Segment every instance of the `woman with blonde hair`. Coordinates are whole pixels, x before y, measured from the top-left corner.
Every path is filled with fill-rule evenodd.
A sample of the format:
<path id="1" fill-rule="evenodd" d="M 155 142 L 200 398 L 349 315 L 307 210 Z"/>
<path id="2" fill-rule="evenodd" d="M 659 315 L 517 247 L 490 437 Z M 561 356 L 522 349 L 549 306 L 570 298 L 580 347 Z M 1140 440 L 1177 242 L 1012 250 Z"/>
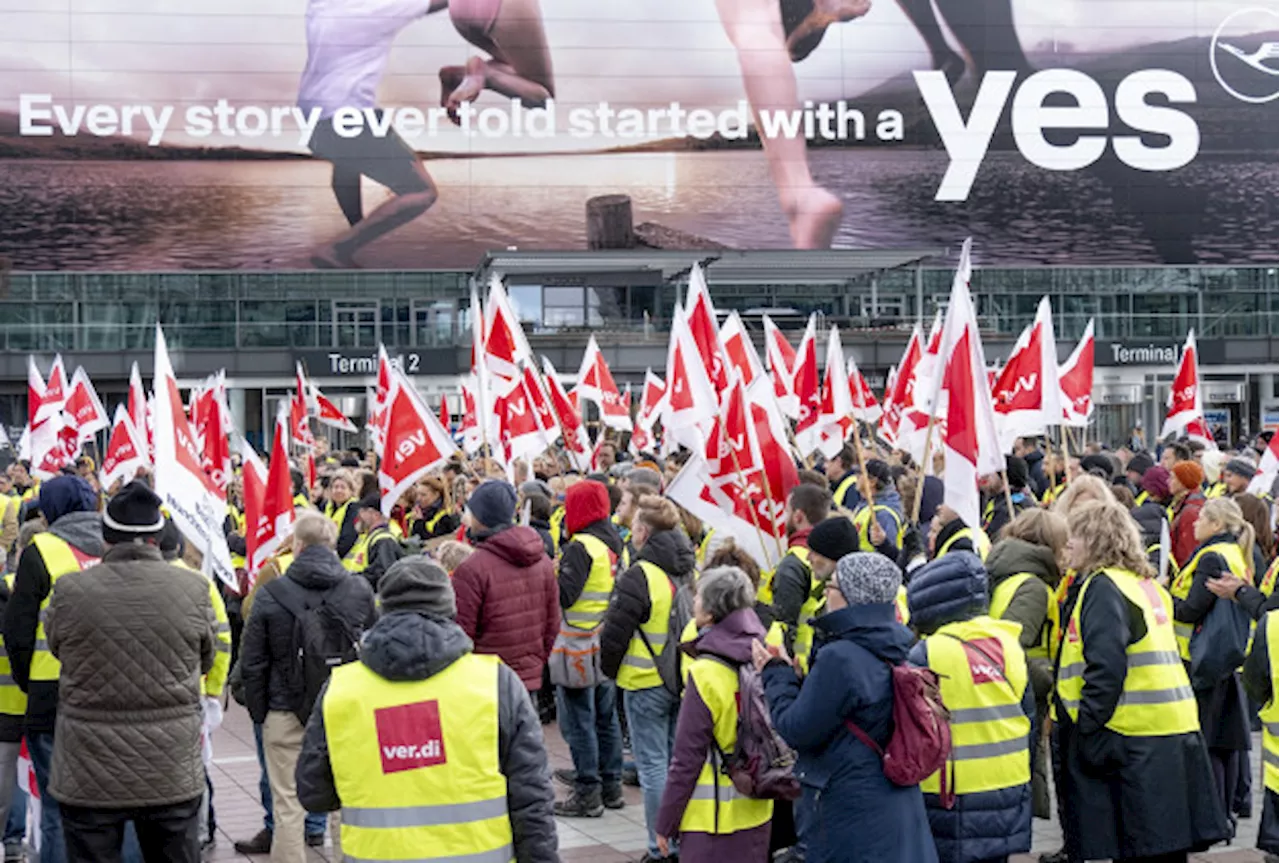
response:
<path id="1" fill-rule="evenodd" d="M 1074 508 L 1086 502 L 1110 502 L 1116 500 L 1108 484 L 1098 477 L 1087 474 L 1083 474 L 1074 478 L 1053 501 L 1050 507 L 1051 511 L 1068 518 Z"/>
<path id="2" fill-rule="evenodd" d="M 1186 670 L 1178 657 L 1171 598 L 1153 579 L 1136 524 L 1116 501 L 1108 501 L 1075 506 L 1068 518 L 1067 562 L 1082 575 L 1078 598 L 1065 623 L 1066 636 L 1059 655 L 1054 696 L 1061 753 L 1060 792 L 1066 855 L 1069 859 L 1186 860 L 1187 851 L 1203 849 L 1229 836 L 1230 830 L 1220 804 L 1214 803 L 1214 777 Z"/>
<path id="3" fill-rule="evenodd" d="M 1254 528 L 1244 518 L 1238 504 L 1229 498 L 1220 497 L 1206 501 L 1194 526 L 1195 539 L 1199 544 L 1187 564 L 1181 568 L 1172 585 L 1174 627 L 1180 656 L 1189 665 L 1191 658 L 1190 643 L 1197 626 L 1207 619 L 1219 598 L 1207 587 L 1209 580 L 1230 574 L 1248 583 L 1253 583 Z M 1196 692 L 1201 727 L 1209 750 L 1220 801 L 1225 812 L 1233 813 L 1236 784 L 1250 745 L 1250 732 L 1247 706 L 1238 671 L 1233 670 L 1226 677 Z"/>
<path id="4" fill-rule="evenodd" d="M 340 559 L 346 556 L 358 539 L 358 531 L 356 524 L 359 482 L 355 473 L 347 469 L 342 469 L 331 475 L 327 490 L 328 500 L 324 508 L 324 515 L 332 521 L 338 530 L 338 538 L 335 550 Z"/>
<path id="5" fill-rule="evenodd" d="M 449 487 L 444 478 L 438 475 L 431 475 L 418 482 L 415 492 L 414 507 L 409 520 L 410 534 L 424 541 L 456 532 L 460 523 L 460 517 L 453 511 Z"/>

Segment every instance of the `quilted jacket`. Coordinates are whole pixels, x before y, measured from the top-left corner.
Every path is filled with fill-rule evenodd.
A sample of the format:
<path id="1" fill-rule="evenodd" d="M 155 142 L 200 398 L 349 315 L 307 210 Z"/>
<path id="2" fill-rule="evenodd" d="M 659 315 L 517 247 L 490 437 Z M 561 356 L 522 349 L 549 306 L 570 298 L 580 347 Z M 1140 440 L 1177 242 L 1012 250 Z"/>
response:
<path id="1" fill-rule="evenodd" d="M 203 575 L 166 564 L 157 546 L 128 543 L 109 547 L 100 564 L 57 580 L 45 624 L 51 651 L 63 662 L 49 793 L 61 803 L 84 807 L 113 808 L 163 806 L 199 798 L 205 787 L 200 742 L 202 724 L 201 677 L 213 664 L 216 647 L 214 615 Z"/>

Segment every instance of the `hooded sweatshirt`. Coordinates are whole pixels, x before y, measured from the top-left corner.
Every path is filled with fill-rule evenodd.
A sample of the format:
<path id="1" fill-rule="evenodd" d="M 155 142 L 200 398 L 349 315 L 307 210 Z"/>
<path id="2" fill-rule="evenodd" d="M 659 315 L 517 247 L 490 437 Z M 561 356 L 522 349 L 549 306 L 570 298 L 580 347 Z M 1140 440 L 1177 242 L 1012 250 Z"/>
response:
<path id="1" fill-rule="evenodd" d="M 617 580 L 613 598 L 606 613 L 601 638 L 601 661 L 603 674 L 611 678 L 616 677 L 635 631 L 652 614 L 652 603 L 647 579 L 639 561 L 647 561 L 660 567 L 671 579 L 673 596 L 675 589 L 690 584 L 696 563 L 695 551 L 688 537 L 681 530 L 667 530 L 653 534 L 637 552 L 637 562 L 625 571 Z"/>
<path id="2" fill-rule="evenodd" d="M 554 796 L 539 720 L 520 678 L 509 667 L 498 666 L 498 766 L 507 783 L 507 806 L 514 842 L 514 858 L 521 863 L 550 863 L 558 860 L 556 828 L 552 811 Z M 473 643 L 456 623 L 408 611 L 391 613 L 381 618 L 365 636 L 359 661 L 388 681 L 422 681 L 439 673 L 473 649 Z M 336 811 L 343 806 L 334 779 L 323 709 L 316 709 L 308 723 L 296 772 L 298 799 L 309 812 Z"/>

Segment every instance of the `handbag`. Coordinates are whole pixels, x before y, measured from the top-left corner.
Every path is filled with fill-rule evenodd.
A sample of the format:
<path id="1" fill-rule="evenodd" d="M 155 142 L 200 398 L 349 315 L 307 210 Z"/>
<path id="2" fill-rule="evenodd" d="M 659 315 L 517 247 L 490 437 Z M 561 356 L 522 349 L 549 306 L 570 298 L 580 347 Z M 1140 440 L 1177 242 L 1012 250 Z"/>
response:
<path id="1" fill-rule="evenodd" d="M 570 625 L 562 616 L 562 625 L 556 637 L 548 663 L 549 676 L 552 684 L 570 689 L 584 689 L 594 687 L 606 679 L 601 667 L 601 654 L 600 635 L 603 624 L 590 629 L 583 629 Z"/>

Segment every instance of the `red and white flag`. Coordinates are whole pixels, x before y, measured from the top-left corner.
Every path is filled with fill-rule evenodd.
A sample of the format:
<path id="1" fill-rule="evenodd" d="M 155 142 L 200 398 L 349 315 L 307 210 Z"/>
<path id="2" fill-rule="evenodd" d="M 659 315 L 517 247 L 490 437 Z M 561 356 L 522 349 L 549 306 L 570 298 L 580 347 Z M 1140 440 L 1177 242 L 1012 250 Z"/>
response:
<path id="1" fill-rule="evenodd" d="M 225 500 L 231 473 L 229 435 L 234 431 L 229 409 L 226 404 L 224 375 L 220 373 L 207 379 L 206 386 L 198 390 L 193 389 L 192 408 L 190 414 L 191 423 L 202 453 L 202 465 L 220 496 Z"/>
<path id="2" fill-rule="evenodd" d="M 518 385 L 522 365 L 533 363 L 533 358 L 525 342 L 523 331 L 500 278 L 495 275 L 491 282 L 485 313 L 484 339 L 482 355 L 484 368 L 491 374 L 489 381 L 493 385 L 494 397 L 504 395 Z"/>
<path id="3" fill-rule="evenodd" d="M 67 395 L 68 382 L 62 358 L 59 353 L 55 358 L 49 375 L 41 390 L 36 412 L 32 422 L 33 428 L 46 420 L 53 418 L 63 410 Z M 32 382 L 29 374 L 29 389 Z M 34 361 L 28 368 L 34 368 Z"/>
<path id="4" fill-rule="evenodd" d="M 755 347 L 736 309 L 730 313 L 720 329 L 719 338 L 730 375 L 735 369 L 741 376 L 746 386 L 750 386 L 758 378 L 764 376 L 765 372 Z"/>
<path id="5" fill-rule="evenodd" d="M 788 441 L 786 421 L 778 407 L 770 380 L 760 377 L 746 389 L 746 397 L 751 409 L 753 428 L 757 446 L 765 467 L 765 497 L 771 506 L 768 510 L 769 518 L 779 526 L 779 536 L 785 537 L 785 505 L 793 488 L 798 484 L 798 472 Z"/>
<path id="6" fill-rule="evenodd" d="M 102 489 L 111 489 L 117 481 L 129 482 L 136 476 L 139 469 L 147 467 L 150 463 L 146 450 L 145 441 L 133 424 L 124 405 L 118 405 L 112 429 L 102 461 L 100 476 Z"/>
<path id="7" fill-rule="evenodd" d="M 831 458 L 838 454 L 848 436 L 853 423 L 851 416 L 853 407 L 843 350 L 837 327 L 833 324 L 829 330 L 818 424 L 821 435 L 819 447 L 825 457 Z"/>
<path id="8" fill-rule="evenodd" d="M 796 352 L 783 334 L 767 315 L 762 315 L 765 334 L 766 359 L 772 380 L 775 396 L 784 415 L 796 420 L 799 415 L 799 402 L 793 391 L 793 381 Z"/>
<path id="9" fill-rule="evenodd" d="M 379 463 L 379 483 L 382 496 L 382 511 L 387 516 L 400 499 L 421 477 L 443 465 L 457 450 L 457 446 L 413 388 L 411 383 L 397 370 L 393 369 L 391 389 L 388 398 L 383 426 L 384 454 Z"/>
<path id="10" fill-rule="evenodd" d="M 155 489 L 176 525 L 184 535 L 203 555 L 206 569 L 234 590 L 238 587 L 223 529 L 226 512 L 225 499 L 219 497 L 216 486 L 203 468 L 203 453 L 197 442 L 183 406 L 162 329 L 158 325 L 156 332 L 153 389 L 154 393 Z"/>
<path id="11" fill-rule="evenodd" d="M 847 359 L 847 374 L 852 408 L 851 413 L 856 420 L 868 423 L 874 423 L 882 416 L 883 412 L 873 392 L 858 367 L 856 360 L 852 356 Z"/>
<path id="12" fill-rule="evenodd" d="M 355 434 L 358 430 L 355 424 L 333 402 L 323 395 L 314 382 L 305 375 L 301 363 L 296 363 L 296 377 L 299 382 L 300 392 L 305 392 L 305 402 L 308 413 L 316 418 L 322 424 Z"/>
<path id="13" fill-rule="evenodd" d="M 701 452 L 705 446 L 706 434 L 710 429 L 719 401 L 682 311 L 677 307 L 673 314 L 666 369 L 667 394 L 661 417 L 664 433 L 664 446 L 684 445 L 695 452 Z"/>
<path id="14" fill-rule="evenodd" d="M 384 345 L 380 344 L 378 351 L 376 384 L 370 399 L 367 413 L 366 426 L 375 453 L 381 458 L 383 454 L 384 441 L 382 437 L 382 429 L 385 424 L 385 408 L 390 394 L 393 369 Z M 290 439 L 295 439 L 296 427 L 291 410 L 290 431 Z"/>
<path id="15" fill-rule="evenodd" d="M 635 456 L 643 452 L 652 452 L 656 450 L 656 439 L 654 433 L 654 428 L 659 418 L 666 397 L 666 385 L 651 369 L 647 369 L 641 399 L 641 403 L 635 419 L 634 428 L 631 438 L 630 446 Z"/>
<path id="16" fill-rule="evenodd" d="M 816 316 L 811 315 L 801 341 L 793 368 L 792 391 L 798 401 L 798 419 L 795 429 L 795 440 L 800 453 L 806 456 L 820 447 L 823 429 L 821 425 L 822 392 L 818 369 L 816 349 Z"/>
<path id="17" fill-rule="evenodd" d="M 586 347 L 574 391 L 579 399 L 595 403 L 600 411 L 601 421 L 605 426 L 622 431 L 631 431 L 632 425 L 629 407 L 624 401 L 602 352 L 592 335 Z"/>
<path id="18" fill-rule="evenodd" d="M 938 366 L 930 403 L 945 416 L 945 425 L 940 429 L 944 458 L 944 503 L 956 512 L 969 528 L 979 529 L 981 521 L 981 508 L 978 484 L 979 477 L 1000 471 L 1005 464 L 999 440 L 976 317 L 968 285 L 970 240 L 966 240 L 952 288 L 938 354 Z"/>
<path id="19" fill-rule="evenodd" d="M 543 398 L 538 384 L 531 369 L 525 366 L 515 387 L 498 399 L 497 406 L 500 422 L 500 440 L 503 446 L 505 460 L 509 465 L 522 458 L 530 459 L 541 454 L 554 443 L 556 422 Z"/>
<path id="20" fill-rule="evenodd" d="M 287 445 L 287 418 L 283 410 L 278 415 L 273 435 L 268 468 L 264 468 L 259 458 L 247 444 L 241 448 L 245 458 L 243 475 L 246 507 L 246 558 L 250 587 L 256 579 L 257 574 L 268 559 L 277 553 L 291 532 L 296 515 L 293 499 Z M 250 490 L 251 484 L 255 487 L 252 496 Z"/>
<path id="21" fill-rule="evenodd" d="M 592 459 L 591 444 L 579 410 L 566 392 L 554 367 L 544 355 L 542 359 L 544 376 L 550 397 L 551 406 L 559 422 L 566 451 L 575 469 L 579 471 L 589 471 Z"/>
<path id="22" fill-rule="evenodd" d="M 76 429 L 79 435 L 79 441 L 88 440 L 100 431 L 110 428 L 111 422 L 85 370 L 78 366 L 72 377 L 70 391 L 63 408 L 67 424 Z"/>
<path id="23" fill-rule="evenodd" d="M 711 383 L 718 394 L 729 386 L 729 377 L 717 326 L 715 309 L 711 301 L 702 268 L 696 262 L 691 269 L 685 309 L 685 318 Z"/>
<path id="24" fill-rule="evenodd" d="M 1017 437 L 1045 434 L 1049 427 L 1060 423 L 1063 411 L 1058 374 L 1055 337 L 1049 297 L 1041 298 L 1034 322 L 1020 335 L 1006 364 L 995 381 L 993 389 L 994 407 L 1002 448 L 1007 453 L 1011 453 Z"/>
<path id="25" fill-rule="evenodd" d="M 883 404 L 884 413 L 879 424 L 879 436 L 897 448 L 901 421 L 904 412 L 913 402 L 913 391 L 915 383 L 915 371 L 923 352 L 923 340 L 920 328 L 917 324 L 913 330 L 900 362 L 890 376 L 890 380 L 887 384 Z"/>
<path id="26" fill-rule="evenodd" d="M 447 397 L 443 392 L 440 396 L 439 420 L 442 427 L 447 431 L 451 432 L 452 426 L 452 422 Z"/>
<path id="27" fill-rule="evenodd" d="M 1168 411 L 1160 433 L 1160 438 L 1183 432 L 1190 438 L 1204 442 L 1210 449 L 1217 449 L 1205 422 L 1198 372 L 1198 360 L 1194 329 L 1188 334 L 1168 399 Z"/>
<path id="28" fill-rule="evenodd" d="M 1280 466 L 1280 433 L 1275 433 L 1260 459 L 1257 471 L 1249 484 L 1247 491 L 1253 495 L 1269 494 L 1275 484 Z"/>
<path id="29" fill-rule="evenodd" d="M 1094 374 L 1094 320 L 1090 319 L 1079 343 L 1068 358 L 1059 368 L 1060 399 L 1063 410 L 1063 425 L 1082 428 L 1086 427 L 1092 418 L 1093 410 L 1092 394 Z"/>
<path id="30" fill-rule="evenodd" d="M 41 845 L 40 837 L 42 820 L 41 815 L 41 798 L 36 775 L 25 737 L 21 742 L 17 763 L 17 785 L 27 794 L 26 830 L 27 842 L 38 855 Z"/>
<path id="31" fill-rule="evenodd" d="M 923 461 L 930 415 L 934 416 L 935 426 L 945 422 L 945 413 L 934 406 L 932 400 L 940 368 L 938 358 L 942 348 L 943 319 L 940 311 L 935 316 L 928 338 L 922 342 L 922 350 L 914 369 L 913 381 L 908 389 L 910 401 L 903 405 L 903 412 L 897 428 L 897 447 L 911 454 L 917 462 Z M 968 260 L 962 260 L 967 285 Z"/>

